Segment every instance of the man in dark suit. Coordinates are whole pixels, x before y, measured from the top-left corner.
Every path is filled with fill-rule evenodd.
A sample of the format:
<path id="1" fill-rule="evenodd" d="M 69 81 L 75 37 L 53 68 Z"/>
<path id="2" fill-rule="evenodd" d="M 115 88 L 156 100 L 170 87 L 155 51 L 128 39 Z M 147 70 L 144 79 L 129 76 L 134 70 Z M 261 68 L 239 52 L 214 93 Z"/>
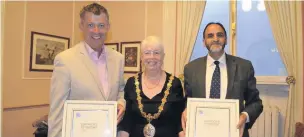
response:
<path id="1" fill-rule="evenodd" d="M 240 131 L 240 137 L 249 137 L 248 130 L 254 123 L 263 110 L 262 101 L 259 96 L 259 92 L 256 87 L 256 79 L 254 75 L 254 69 L 250 61 L 241 58 L 226 54 L 224 50 L 225 46 L 227 42 L 227 35 L 225 29 L 221 23 L 216 23 L 210 22 L 205 28 L 203 33 L 203 37 L 205 46 L 208 50 L 208 55 L 197 59 L 191 62 L 185 66 L 184 71 L 184 81 L 187 97 L 204 98 L 227 99 L 239 99 L 239 107 L 240 115 L 239 122 L 237 126 Z M 185 129 L 185 123 L 187 118 L 185 109 L 183 114 L 182 119 L 183 128 Z"/>

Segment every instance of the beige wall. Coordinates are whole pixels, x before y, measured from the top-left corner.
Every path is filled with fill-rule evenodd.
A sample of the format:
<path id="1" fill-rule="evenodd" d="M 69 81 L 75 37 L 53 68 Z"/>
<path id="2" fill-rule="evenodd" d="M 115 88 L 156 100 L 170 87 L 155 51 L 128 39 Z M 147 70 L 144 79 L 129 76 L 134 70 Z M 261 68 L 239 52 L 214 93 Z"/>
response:
<path id="1" fill-rule="evenodd" d="M 5 2 L 5 28 L 4 32 L 3 65 L 3 107 L 5 108 L 3 112 L 3 129 L 2 136 L 9 137 L 18 137 L 23 136 L 28 137 L 32 137 L 33 135 L 34 128 L 31 127 L 31 123 L 43 115 L 48 113 L 48 109 L 47 105 L 43 105 L 48 103 L 49 82 L 50 72 L 29 72 L 29 67 L 30 39 L 31 31 L 35 31 L 45 33 L 67 37 L 71 37 L 73 29 L 71 25 L 72 24 L 73 4 L 68 2 L 55 3 L 49 2 Z M 38 107 L 32 105 L 42 105 Z M 22 108 L 22 106 L 31 106 L 27 107 Z M 20 107 L 15 109 L 11 107 Z"/>
<path id="2" fill-rule="evenodd" d="M 2 73 L 3 75 L 2 70 L 2 52 L 3 38 L 4 34 L 3 32 L 4 26 L 3 28 L 4 24 L 4 20 L 3 22 L 4 14 L 4 2 L 0 1 L 0 24 L 1 22 L 0 29 L 1 34 L 0 39 L 0 77 L 1 75 L 0 82 L 0 110 L 1 108 L 0 115 L 0 133 L 3 133 L 2 132 L 2 126 L 3 128 L 2 123 L 3 123 L 2 116 L 2 107 L 3 109 L 2 103 L 3 99 L 2 98 Z M 2 137 L 1 134 L 0 134 L 0 137 Z"/>
<path id="3" fill-rule="evenodd" d="M 82 7 L 90 2 L 5 2 L 4 22 L 5 26 L 4 34 L 3 55 L 3 130 L 2 137 L 31 137 L 34 130 L 31 126 L 31 122 L 48 113 L 48 109 L 50 80 L 51 72 L 29 72 L 30 37 L 30 31 L 34 31 L 56 35 L 70 38 L 70 45 L 73 45 L 82 40 L 82 35 L 78 28 L 79 18 L 79 12 Z M 162 36 L 163 32 L 162 28 L 163 12 L 162 2 L 100 2 L 108 9 L 110 14 L 111 28 L 107 42 L 140 41 L 147 35 L 155 35 Z M 126 78 L 134 74 L 125 74 Z"/>
<path id="4" fill-rule="evenodd" d="M 73 21 L 71 16 L 73 12 L 72 4 L 67 2 L 56 3 L 48 2 L 8 2 L 7 4 L 6 2 L 4 39 L 3 72 L 4 72 L 3 77 L 3 94 L 4 108 L 26 106 L 44 104 L 48 104 L 48 100 L 49 78 L 52 72 L 30 72 L 29 69 L 31 37 L 31 31 L 35 31 L 55 35 L 66 37 L 71 37 L 73 29 L 71 25 Z"/>
<path id="5" fill-rule="evenodd" d="M 33 133 L 34 133 L 35 130 L 36 129 L 31 126 L 33 122 L 34 121 L 38 119 L 47 113 L 49 109 L 47 106 L 41 105 L 43 106 L 35 106 L 22 108 L 6 109 L 4 110 L 3 117 L 3 130 L 2 137 L 34 137 Z"/>
<path id="6" fill-rule="evenodd" d="M 302 21 L 304 26 L 304 2 L 302 2 Z M 302 121 L 304 123 L 304 112 L 301 113 L 303 114 L 303 118 Z M 303 43 L 304 43 L 304 34 L 303 34 Z M 304 100 L 302 104 L 303 104 L 303 108 L 304 108 Z M 304 27 L 302 27 L 304 33 Z M 304 94 L 303 94 L 303 98 L 304 98 Z M 303 60 L 304 61 L 304 59 Z M 303 45 L 304 46 L 304 45 Z M 304 49 L 304 48 L 303 49 Z M 304 51 L 303 51 L 304 52 Z M 304 57 L 303 58 L 304 58 Z M 304 70 L 303 70 L 304 71 Z M 304 84 L 304 83 L 303 84 Z M 304 91 L 303 91 L 304 92 Z M 304 110 L 304 109 L 303 109 Z"/>

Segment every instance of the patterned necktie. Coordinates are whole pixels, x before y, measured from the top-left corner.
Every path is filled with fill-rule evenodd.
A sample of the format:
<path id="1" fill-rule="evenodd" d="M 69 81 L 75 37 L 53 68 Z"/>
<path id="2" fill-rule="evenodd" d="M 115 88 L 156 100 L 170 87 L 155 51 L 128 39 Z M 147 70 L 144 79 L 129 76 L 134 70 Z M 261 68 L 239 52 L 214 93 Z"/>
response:
<path id="1" fill-rule="evenodd" d="M 215 70 L 214 71 L 211 83 L 210 96 L 210 98 L 215 98 L 219 99 L 220 97 L 220 91 L 221 87 L 220 89 L 221 84 L 220 71 L 219 65 L 219 61 L 214 61 L 214 63 L 216 66 Z"/>

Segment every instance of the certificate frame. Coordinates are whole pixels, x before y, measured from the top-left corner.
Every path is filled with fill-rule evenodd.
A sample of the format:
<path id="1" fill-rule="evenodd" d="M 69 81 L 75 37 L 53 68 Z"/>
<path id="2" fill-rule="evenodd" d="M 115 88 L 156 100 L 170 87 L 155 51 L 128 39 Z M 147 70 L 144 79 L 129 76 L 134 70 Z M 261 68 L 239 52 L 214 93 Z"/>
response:
<path id="1" fill-rule="evenodd" d="M 186 137 L 207 137 L 214 136 L 214 134 L 209 135 L 208 132 L 212 132 L 215 129 L 221 129 L 216 131 L 221 134 L 227 133 L 228 135 L 224 137 L 239 137 L 239 131 L 236 126 L 239 120 L 239 100 L 231 99 L 227 99 L 223 100 L 217 99 L 194 98 L 188 98 L 187 101 L 187 112 L 186 133 Z M 222 129 L 223 125 L 224 127 L 229 126 L 227 130 L 225 129 L 227 128 L 223 128 Z M 228 117 L 228 121 L 226 121 L 227 116 Z M 227 112 L 228 116 L 226 114 Z M 207 132 L 204 131 L 207 130 Z M 225 114 L 222 113 L 224 112 Z M 222 131 L 219 130 L 224 130 Z M 223 137 L 225 136 L 220 136 Z"/>
<path id="2" fill-rule="evenodd" d="M 62 130 L 62 137 L 70 137 L 93 136 L 99 136 L 116 137 L 117 133 L 117 101 L 95 101 L 73 100 L 67 100 L 64 105 L 63 121 Z M 94 134 L 97 133 L 97 135 Z"/>

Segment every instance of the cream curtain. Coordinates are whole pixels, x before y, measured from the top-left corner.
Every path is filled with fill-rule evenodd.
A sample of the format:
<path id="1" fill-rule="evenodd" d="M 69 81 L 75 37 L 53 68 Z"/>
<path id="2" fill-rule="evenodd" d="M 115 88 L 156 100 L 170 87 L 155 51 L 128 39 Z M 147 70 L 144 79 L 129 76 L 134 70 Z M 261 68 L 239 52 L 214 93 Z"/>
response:
<path id="1" fill-rule="evenodd" d="M 177 19 L 176 46 L 176 64 L 175 69 L 176 67 L 175 75 L 179 75 L 183 73 L 184 66 L 189 62 L 195 42 L 199 29 L 203 14 L 205 7 L 206 1 L 180 1 L 178 2 L 177 3 Z"/>
<path id="2" fill-rule="evenodd" d="M 280 53 L 280 55 L 286 67 L 288 74 L 288 76 L 286 80 L 289 85 L 289 92 L 285 123 L 284 128 L 284 137 L 293 137 L 295 130 L 295 122 L 302 122 L 303 99 L 303 79 L 302 81 L 303 73 L 303 47 L 302 40 L 303 42 L 302 29 L 302 12 L 301 1 L 265 1 L 265 5 L 268 15 L 277 47 Z"/>

